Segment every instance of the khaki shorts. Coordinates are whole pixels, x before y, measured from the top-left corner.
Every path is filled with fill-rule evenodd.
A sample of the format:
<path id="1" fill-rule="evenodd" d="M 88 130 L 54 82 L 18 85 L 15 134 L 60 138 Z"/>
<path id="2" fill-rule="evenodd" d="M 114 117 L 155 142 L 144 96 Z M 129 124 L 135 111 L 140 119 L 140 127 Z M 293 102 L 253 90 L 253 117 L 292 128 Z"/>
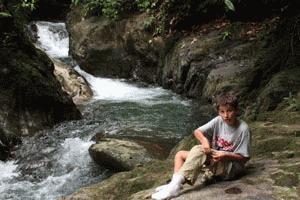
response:
<path id="1" fill-rule="evenodd" d="M 219 176 L 224 178 L 225 179 L 229 179 L 233 177 L 238 173 L 241 171 L 237 170 L 235 171 L 237 172 L 231 172 L 233 162 L 229 161 L 225 162 L 212 163 L 210 157 L 208 156 L 204 153 L 201 145 L 195 145 L 190 151 L 183 165 L 180 169 L 178 173 L 184 176 L 187 182 L 188 183 L 193 185 L 201 172 L 203 175 L 204 181 L 208 179 L 210 179 L 214 176 Z"/>

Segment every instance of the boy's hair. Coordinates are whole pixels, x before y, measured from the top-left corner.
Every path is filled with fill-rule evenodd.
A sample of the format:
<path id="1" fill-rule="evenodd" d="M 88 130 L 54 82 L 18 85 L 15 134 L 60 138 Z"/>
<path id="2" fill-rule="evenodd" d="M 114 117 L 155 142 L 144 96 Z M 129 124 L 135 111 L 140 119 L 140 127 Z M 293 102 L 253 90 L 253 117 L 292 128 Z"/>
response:
<path id="1" fill-rule="evenodd" d="M 236 96 L 232 94 L 228 93 L 223 93 L 219 94 L 216 98 L 216 109 L 219 110 L 219 106 L 230 106 L 237 110 L 238 108 L 238 100 Z"/>

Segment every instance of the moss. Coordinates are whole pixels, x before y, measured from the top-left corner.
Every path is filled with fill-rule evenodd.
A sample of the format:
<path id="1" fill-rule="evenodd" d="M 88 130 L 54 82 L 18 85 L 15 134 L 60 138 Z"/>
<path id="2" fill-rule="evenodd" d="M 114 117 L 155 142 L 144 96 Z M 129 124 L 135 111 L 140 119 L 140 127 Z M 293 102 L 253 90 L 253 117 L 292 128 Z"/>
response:
<path id="1" fill-rule="evenodd" d="M 286 166 L 280 168 L 284 170 L 295 174 L 298 175 L 299 180 L 300 178 L 300 163 L 298 163 L 300 162 L 296 163 Z"/>
<path id="2" fill-rule="evenodd" d="M 271 178 L 275 181 L 275 185 L 281 186 L 284 187 L 289 187 L 296 186 L 299 182 L 299 180 L 297 174 L 283 172 L 281 171 L 277 172 L 276 172 L 270 175 Z"/>
<path id="3" fill-rule="evenodd" d="M 87 187 L 82 189 L 75 193 L 70 196 L 61 199 L 80 199 L 82 196 L 89 197 L 88 199 L 126 199 L 130 200 L 130 196 L 140 191 L 148 189 L 159 185 L 164 184 L 169 180 L 172 173 L 172 164 L 169 160 L 165 161 L 154 160 L 143 167 L 137 167 L 131 171 L 127 172 L 118 173 L 98 184 Z"/>
<path id="4" fill-rule="evenodd" d="M 277 190 L 274 194 L 274 197 L 275 195 L 276 199 L 285 200 L 298 200 L 299 198 L 299 194 L 298 196 L 294 188 L 281 188 Z"/>
<path id="5" fill-rule="evenodd" d="M 242 182 L 249 185 L 254 185 L 257 183 L 253 180 L 249 179 L 245 178 L 247 179 L 242 179 Z"/>
<path id="6" fill-rule="evenodd" d="M 276 110 L 272 111 L 259 113 L 258 117 L 257 115 L 257 120 L 262 121 L 267 121 L 284 123 L 291 124 L 295 124 L 299 123 L 300 119 L 300 112 L 295 112 L 283 110 Z"/>

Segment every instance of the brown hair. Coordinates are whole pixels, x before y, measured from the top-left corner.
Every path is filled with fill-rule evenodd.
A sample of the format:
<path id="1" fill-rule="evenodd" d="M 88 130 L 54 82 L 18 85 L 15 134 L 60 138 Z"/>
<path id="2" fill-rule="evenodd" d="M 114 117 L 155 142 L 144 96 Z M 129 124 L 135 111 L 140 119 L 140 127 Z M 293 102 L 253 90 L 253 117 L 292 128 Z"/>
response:
<path id="1" fill-rule="evenodd" d="M 237 110 L 238 108 L 238 100 L 236 96 L 230 93 L 223 93 L 219 94 L 216 98 L 216 107 L 218 111 L 219 107 L 220 106 L 230 106 Z"/>

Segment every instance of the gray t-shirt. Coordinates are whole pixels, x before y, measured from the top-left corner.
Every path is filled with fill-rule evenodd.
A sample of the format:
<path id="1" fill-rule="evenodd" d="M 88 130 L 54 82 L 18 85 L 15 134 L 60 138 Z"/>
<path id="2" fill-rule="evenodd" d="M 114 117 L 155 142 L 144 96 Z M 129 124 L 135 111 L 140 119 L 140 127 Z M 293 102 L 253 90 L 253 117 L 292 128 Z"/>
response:
<path id="1" fill-rule="evenodd" d="M 251 137 L 249 128 L 247 124 L 242 120 L 238 120 L 238 125 L 234 126 L 231 126 L 225 123 L 219 115 L 206 124 L 198 128 L 204 135 L 209 141 L 212 148 L 216 150 L 231 152 L 239 154 L 245 157 L 250 158 L 251 154 Z M 235 177 L 243 171 L 245 163 L 236 161 L 228 162 L 226 177 L 225 175 L 224 179 L 231 179 Z"/>

